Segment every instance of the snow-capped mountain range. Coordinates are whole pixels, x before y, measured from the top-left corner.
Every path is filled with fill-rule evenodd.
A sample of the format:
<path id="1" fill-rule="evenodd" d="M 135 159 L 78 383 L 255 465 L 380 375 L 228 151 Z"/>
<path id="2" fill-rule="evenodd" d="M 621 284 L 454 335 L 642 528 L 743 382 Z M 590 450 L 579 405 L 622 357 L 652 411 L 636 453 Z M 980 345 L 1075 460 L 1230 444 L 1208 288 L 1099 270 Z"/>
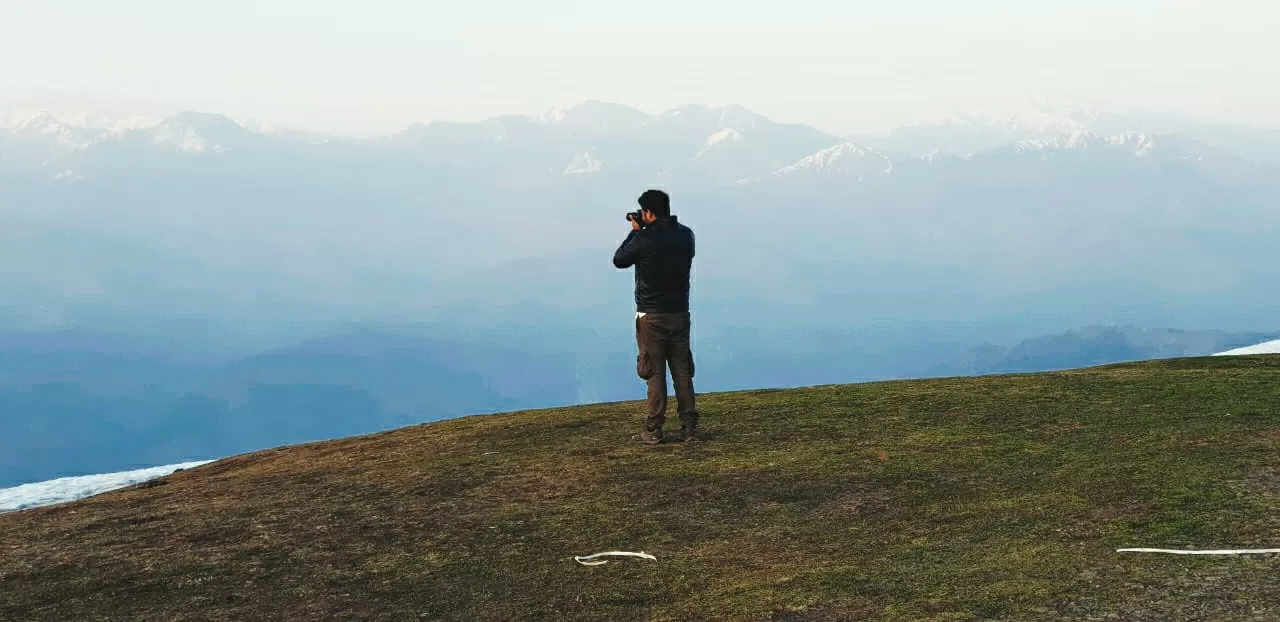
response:
<path id="1" fill-rule="evenodd" d="M 1134 134 L 1160 135 L 1169 134 L 1181 135 L 1271 166 L 1280 166 L 1280 129 L 1225 125 L 1107 104 L 1085 103 L 1062 99 L 1042 99 L 1020 105 L 969 113 L 957 113 L 896 128 L 884 132 L 853 137 L 854 141 L 868 144 L 889 152 L 922 155 L 937 151 L 961 155 L 971 155 L 1013 143 L 1045 141 L 1051 142 L 1064 137 L 1088 135 L 1107 137 Z"/>
<path id="2" fill-rule="evenodd" d="M 1145 131 L 1154 122 L 1134 112 L 1057 103 L 1001 115 L 958 115 L 873 137 L 843 138 L 806 125 L 778 123 L 740 106 L 686 105 L 653 115 L 621 104 L 589 101 L 535 115 L 497 117 L 476 123 L 435 122 L 411 126 L 400 133 L 376 139 L 329 137 L 206 113 L 184 112 L 162 119 L 139 117 L 107 118 L 84 113 L 58 114 L 43 110 L 11 111 L 0 118 L 0 145 L 7 145 L 11 160 L 27 156 L 60 179 L 92 180 L 94 152 L 110 149 L 113 158 L 121 158 L 120 146 L 157 153 L 205 155 L 307 148 L 322 150 L 404 150 L 427 155 L 441 166 L 465 166 L 497 171 L 507 167 L 520 179 L 578 179 L 599 176 L 648 176 L 653 183 L 739 184 L 785 180 L 857 180 L 893 175 L 897 169 L 942 166 L 989 158 L 1026 157 L 1042 159 L 1070 154 L 1104 157 L 1125 156 L 1163 163 L 1204 162 L 1243 169 L 1259 166 L 1221 148 L 1211 147 L 1182 133 Z M 1280 139 L 1275 150 L 1280 163 Z"/>
<path id="3" fill-rule="evenodd" d="M 0 134 L 32 142 L 40 142 L 74 150 L 85 150 L 100 144 L 115 141 L 135 141 L 141 139 L 161 148 L 190 153 L 218 152 L 224 150 L 224 141 L 232 145 L 245 140 L 254 141 L 256 136 L 320 142 L 322 135 L 273 126 L 252 119 L 238 122 L 222 115 L 186 111 L 167 118 L 139 116 L 105 116 L 88 113 L 57 113 L 42 109 L 19 109 L 0 114 Z"/>

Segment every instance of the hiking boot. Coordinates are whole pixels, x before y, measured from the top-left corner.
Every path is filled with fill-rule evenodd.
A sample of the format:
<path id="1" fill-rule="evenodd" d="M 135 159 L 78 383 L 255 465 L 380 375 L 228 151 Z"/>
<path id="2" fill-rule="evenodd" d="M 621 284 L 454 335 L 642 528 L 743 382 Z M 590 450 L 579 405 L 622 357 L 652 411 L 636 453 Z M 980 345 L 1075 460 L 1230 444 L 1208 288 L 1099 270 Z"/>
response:
<path id="1" fill-rule="evenodd" d="M 634 435 L 630 438 L 631 441 L 643 444 L 653 445 L 662 443 L 664 440 L 662 431 L 652 432 L 645 431 L 640 434 Z"/>
<path id="2" fill-rule="evenodd" d="M 697 437 L 696 431 L 696 427 L 682 426 L 681 433 L 682 442 L 699 442 L 701 439 Z"/>

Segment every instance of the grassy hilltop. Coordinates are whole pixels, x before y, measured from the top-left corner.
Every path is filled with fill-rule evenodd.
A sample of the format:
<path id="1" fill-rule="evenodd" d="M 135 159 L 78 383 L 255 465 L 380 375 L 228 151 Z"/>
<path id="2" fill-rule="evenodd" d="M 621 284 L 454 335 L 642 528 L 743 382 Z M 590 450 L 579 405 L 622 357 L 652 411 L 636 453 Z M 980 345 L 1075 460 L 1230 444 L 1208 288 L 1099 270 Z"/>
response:
<path id="1" fill-rule="evenodd" d="M 624 443 L 641 421 L 638 402 L 473 417 L 230 458 L 145 485 L 59 506 L 0 515 L 0 619 L 7 620 L 891 620 L 1280 620 L 1280 556 L 1207 557 L 1115 552 L 1115 548 L 1280 548 L 1280 357 L 1221 357 L 1127 364 L 1048 374 L 893 382 L 700 396 L 708 442 L 647 447 Z M 609 550 L 646 551 L 658 561 L 619 558 L 594 568 L 576 564 L 571 557 Z"/>

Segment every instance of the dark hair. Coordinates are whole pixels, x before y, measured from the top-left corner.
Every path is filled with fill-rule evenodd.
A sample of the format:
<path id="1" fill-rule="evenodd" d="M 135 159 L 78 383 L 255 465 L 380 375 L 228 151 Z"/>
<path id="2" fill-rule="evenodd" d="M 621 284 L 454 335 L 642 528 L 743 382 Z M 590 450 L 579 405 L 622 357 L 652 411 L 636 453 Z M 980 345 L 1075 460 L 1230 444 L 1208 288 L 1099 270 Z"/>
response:
<path id="1" fill-rule="evenodd" d="M 670 200 L 668 195 L 664 191 L 653 189 L 645 191 L 637 200 L 641 208 L 649 211 L 659 218 L 670 217 Z"/>

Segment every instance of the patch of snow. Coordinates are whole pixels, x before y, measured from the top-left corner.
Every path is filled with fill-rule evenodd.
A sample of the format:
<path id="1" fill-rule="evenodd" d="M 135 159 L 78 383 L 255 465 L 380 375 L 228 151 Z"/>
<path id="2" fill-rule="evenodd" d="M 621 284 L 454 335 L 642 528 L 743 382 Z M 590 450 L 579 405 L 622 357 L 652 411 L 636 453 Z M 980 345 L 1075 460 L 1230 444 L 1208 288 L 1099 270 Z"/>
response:
<path id="1" fill-rule="evenodd" d="M 87 146 L 93 142 L 97 133 L 102 131 L 75 127 L 60 120 L 47 111 L 41 110 L 30 114 L 20 113 L 11 118 L 9 129 L 20 135 L 33 136 L 39 136 L 43 140 L 50 140 L 61 145 L 78 149 Z"/>
<path id="2" fill-rule="evenodd" d="M 1107 136 L 1102 136 L 1088 131 L 1078 130 L 1058 137 L 1040 140 L 1025 140 L 1014 143 L 1013 150 L 1019 152 L 1077 151 L 1093 149 L 1112 149 L 1127 152 L 1138 158 L 1146 158 L 1163 152 L 1167 155 L 1175 155 L 1183 159 L 1203 159 L 1202 155 L 1184 153 L 1171 136 L 1159 136 L 1145 133 L 1133 132 Z"/>
<path id="3" fill-rule="evenodd" d="M 1033 151 L 1079 150 L 1086 149 L 1099 144 L 1105 144 L 1106 141 L 1092 133 L 1085 130 L 1074 130 L 1062 136 L 1048 139 L 1019 141 L 1014 144 L 1014 150 L 1020 152 Z"/>
<path id="4" fill-rule="evenodd" d="M 820 151 L 775 171 L 774 176 L 783 176 L 801 173 L 850 174 L 858 173 L 860 179 L 866 175 L 883 175 L 891 173 L 894 167 L 892 159 L 887 155 L 876 150 L 862 147 L 846 142 Z"/>
<path id="5" fill-rule="evenodd" d="M 54 177 L 54 181 L 65 181 L 69 183 L 75 183 L 84 179 L 83 177 L 75 174 L 73 170 L 68 169 L 61 172 Z"/>
<path id="6" fill-rule="evenodd" d="M 101 115 L 85 112 L 64 112 L 45 109 L 30 109 L 25 108 L 12 110 L 6 114 L 0 115 L 0 128 L 17 129 L 34 125 L 46 125 L 51 122 L 78 129 L 99 130 L 114 134 L 119 134 L 130 130 L 150 128 L 160 124 L 162 119 L 138 115 L 124 116 L 115 116 Z"/>
<path id="7" fill-rule="evenodd" d="M 1280 340 L 1275 340 L 1253 345 L 1239 348 L 1213 354 L 1213 356 L 1255 355 L 1260 354 L 1280 354 Z"/>
<path id="8" fill-rule="evenodd" d="M 155 467 L 123 472 L 61 478 L 42 482 L 30 483 L 7 489 L 0 489 L 0 512 L 12 511 L 65 503 L 134 485 L 169 475 L 178 470 L 195 468 L 213 461 L 205 460 Z"/>
<path id="9" fill-rule="evenodd" d="M 1108 137 L 1107 142 L 1112 145 L 1125 147 L 1132 150 L 1137 157 L 1144 157 L 1151 153 L 1157 146 L 1154 137 L 1143 133 L 1134 133 L 1117 136 Z"/>
<path id="10" fill-rule="evenodd" d="M 974 156 L 971 154 L 955 154 L 947 153 L 937 150 L 935 150 L 917 159 L 931 166 L 942 162 L 946 162 L 958 160 L 970 160 Z"/>
<path id="11" fill-rule="evenodd" d="M 724 141 L 735 142 L 743 140 L 743 135 L 735 129 L 727 128 L 717 132 L 708 137 L 704 144 L 704 148 L 708 148 L 719 143 Z"/>
<path id="12" fill-rule="evenodd" d="M 563 173 L 564 175 L 583 174 L 589 174 L 600 173 L 602 166 L 601 162 L 591 154 L 585 152 L 575 156 Z"/>
<path id="13" fill-rule="evenodd" d="M 48 111 L 40 109 L 18 109 L 9 112 L 0 118 L 0 127 L 7 129 L 13 129 L 30 124 L 33 121 L 41 117 L 50 115 Z"/>
<path id="14" fill-rule="evenodd" d="M 731 144 L 743 142 L 744 136 L 737 129 L 728 128 L 716 132 L 707 138 L 702 149 L 694 155 L 693 159 L 700 159 L 717 147 L 723 148 Z"/>
<path id="15" fill-rule="evenodd" d="M 532 120 L 547 124 L 554 124 L 562 122 L 567 118 L 569 112 L 584 102 L 576 102 L 578 103 L 557 105 L 535 116 L 531 116 Z"/>
<path id="16" fill-rule="evenodd" d="M 219 152 L 223 150 L 219 145 L 211 144 L 193 128 L 180 126 L 168 125 L 157 128 L 153 136 L 152 143 L 157 146 L 162 146 L 171 148 L 181 152 L 192 153 L 203 153 L 207 151 Z"/>

